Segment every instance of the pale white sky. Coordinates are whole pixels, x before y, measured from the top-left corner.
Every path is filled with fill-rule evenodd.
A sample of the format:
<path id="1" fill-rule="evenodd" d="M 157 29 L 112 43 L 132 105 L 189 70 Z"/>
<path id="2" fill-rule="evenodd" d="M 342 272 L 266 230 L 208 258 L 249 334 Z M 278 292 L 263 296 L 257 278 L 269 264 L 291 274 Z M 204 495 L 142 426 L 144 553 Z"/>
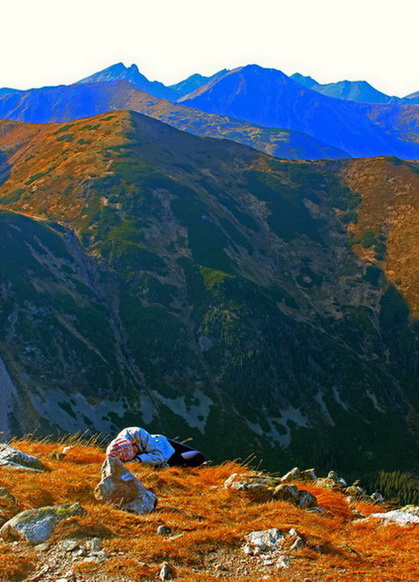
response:
<path id="1" fill-rule="evenodd" d="M 386 94 L 402 96 L 419 90 L 418 57 L 419 0 L 350 0 L 346 1 L 332 0 L 163 0 L 13 0 L 2 0 L 1 6 L 0 61 L 0 87 L 24 88 L 71 83 L 119 61 L 127 65 L 136 63 L 142 73 L 150 79 L 172 84 L 196 72 L 208 75 L 221 69 L 256 63 L 262 66 L 277 68 L 289 75 L 296 72 L 311 76 L 322 83 L 344 80 L 366 80 Z"/>

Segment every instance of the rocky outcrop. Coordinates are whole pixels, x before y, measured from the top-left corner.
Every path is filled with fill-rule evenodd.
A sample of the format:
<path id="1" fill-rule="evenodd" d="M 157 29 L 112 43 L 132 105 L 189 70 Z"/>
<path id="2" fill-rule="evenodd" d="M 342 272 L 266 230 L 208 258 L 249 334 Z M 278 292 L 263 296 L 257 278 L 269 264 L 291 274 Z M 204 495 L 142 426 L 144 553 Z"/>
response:
<path id="1" fill-rule="evenodd" d="M 301 508 L 311 508 L 317 506 L 317 500 L 312 494 L 303 489 L 299 489 L 294 485 L 288 485 L 282 482 L 281 478 L 274 477 L 261 473 L 253 472 L 248 474 L 240 475 L 236 473 L 232 474 L 224 483 L 224 488 L 243 493 L 254 502 L 263 502 L 275 500 L 280 500 L 289 502 Z"/>
<path id="2" fill-rule="evenodd" d="M 145 488 L 142 484 L 124 465 L 118 458 L 107 457 L 102 466 L 102 478 L 95 491 L 96 498 L 115 506 L 122 510 L 139 514 L 149 513 L 157 506 L 157 496 L 151 491 Z"/>
<path id="3" fill-rule="evenodd" d="M 378 519 L 386 523 L 396 523 L 403 526 L 412 525 L 419 525 L 419 506 L 408 505 L 403 508 L 381 513 L 375 513 L 370 515 L 367 519 Z"/>
<path id="4" fill-rule="evenodd" d="M 4 524 L 0 531 L 0 536 L 7 540 L 16 540 L 23 539 L 34 545 L 42 543 L 48 540 L 58 523 L 70 517 L 86 515 L 87 511 L 78 503 L 72 505 L 48 506 L 24 511 L 18 514 Z"/>

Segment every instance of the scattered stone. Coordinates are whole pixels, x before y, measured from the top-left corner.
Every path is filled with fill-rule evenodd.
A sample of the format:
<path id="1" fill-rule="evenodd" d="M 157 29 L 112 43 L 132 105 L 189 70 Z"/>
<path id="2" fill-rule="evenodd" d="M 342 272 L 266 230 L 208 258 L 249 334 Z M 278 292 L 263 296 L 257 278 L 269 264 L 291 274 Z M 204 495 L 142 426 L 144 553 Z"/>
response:
<path id="1" fill-rule="evenodd" d="M 165 525 L 159 525 L 157 529 L 157 534 L 160 535 L 167 535 L 171 534 L 171 528 Z"/>
<path id="2" fill-rule="evenodd" d="M 287 556 L 281 556 L 277 562 L 276 563 L 277 568 L 279 568 L 284 569 L 289 567 L 291 562 L 291 558 Z"/>
<path id="3" fill-rule="evenodd" d="M 346 481 L 342 478 L 339 477 L 335 471 L 330 471 L 328 474 L 327 478 L 333 480 L 338 486 L 343 487 L 347 487 L 347 485 Z"/>
<path id="4" fill-rule="evenodd" d="M 87 556 L 87 551 L 86 549 L 82 547 L 76 551 L 74 555 L 78 557 L 83 557 Z"/>
<path id="5" fill-rule="evenodd" d="M 376 491 L 370 496 L 371 500 L 378 504 L 384 503 L 385 500 L 383 496 L 377 491 Z"/>
<path id="6" fill-rule="evenodd" d="M 37 582 L 43 579 L 44 579 L 44 575 L 48 573 L 50 570 L 50 566 L 48 565 L 44 565 L 40 571 L 29 578 L 28 579 L 27 578 L 28 582 Z"/>
<path id="7" fill-rule="evenodd" d="M 281 480 L 254 472 L 250 472 L 246 475 L 234 473 L 224 482 L 224 487 L 236 491 L 245 493 L 252 501 L 259 502 L 264 502 L 273 499 L 273 492 L 275 487 Z"/>
<path id="8" fill-rule="evenodd" d="M 78 503 L 72 505 L 48 506 L 24 511 L 18 514 L 4 524 L 0 531 L 0 536 L 7 540 L 23 539 L 34 545 L 42 543 L 49 539 L 56 525 L 60 522 L 70 517 L 84 515 L 88 512 Z"/>
<path id="9" fill-rule="evenodd" d="M 400 509 L 394 510 L 388 512 L 371 514 L 367 519 L 380 519 L 387 523 L 396 523 L 402 526 L 413 525 L 419 524 L 419 506 L 408 505 Z"/>
<path id="10" fill-rule="evenodd" d="M 4 466 L 12 468 L 36 471 L 47 471 L 47 469 L 43 463 L 36 457 L 25 453 L 14 448 L 6 444 L 2 443 L 0 446 L 0 466 Z"/>
<path id="11" fill-rule="evenodd" d="M 300 536 L 299 535 L 291 545 L 290 548 L 292 550 L 296 550 L 300 549 L 305 546 L 305 542 L 304 539 Z"/>
<path id="12" fill-rule="evenodd" d="M 160 569 L 159 574 L 159 578 L 162 580 L 169 580 L 173 578 L 173 569 L 168 562 L 163 562 Z"/>
<path id="13" fill-rule="evenodd" d="M 327 478 L 318 478 L 315 483 L 317 485 L 324 488 L 331 490 L 339 489 L 339 488 L 334 480 Z"/>
<path id="14" fill-rule="evenodd" d="M 308 509 L 307 511 L 311 513 L 315 513 L 323 515 L 327 514 L 326 513 L 323 509 L 317 506 L 309 508 Z"/>
<path id="15" fill-rule="evenodd" d="M 302 475 L 300 469 L 297 467 L 295 467 L 292 469 L 281 478 L 281 481 L 284 482 L 291 481 L 300 480 Z"/>
<path id="16" fill-rule="evenodd" d="M 317 505 L 317 501 L 316 497 L 307 491 L 305 490 L 299 490 L 298 493 L 298 506 L 303 509 L 307 509 L 309 508 L 316 507 Z"/>
<path id="17" fill-rule="evenodd" d="M 60 452 L 55 451 L 50 453 L 50 457 L 54 459 L 55 460 L 60 461 L 64 459 L 66 455 L 65 453 L 61 452 Z"/>
<path id="18" fill-rule="evenodd" d="M 100 563 L 102 560 L 95 556 L 88 556 L 83 559 L 82 563 Z"/>
<path id="19" fill-rule="evenodd" d="M 86 545 L 87 549 L 93 552 L 98 552 L 102 550 L 101 539 L 96 537 L 89 540 L 86 543 Z"/>
<path id="20" fill-rule="evenodd" d="M 51 547 L 51 543 L 49 542 L 44 542 L 36 545 L 36 550 L 42 552 L 47 552 Z"/>
<path id="21" fill-rule="evenodd" d="M 352 485 L 350 486 L 345 488 L 343 491 L 346 495 L 352 497 L 356 499 L 360 497 L 365 495 L 366 491 L 359 486 L 353 485 Z"/>
<path id="22" fill-rule="evenodd" d="M 277 543 L 285 538 L 282 531 L 276 528 L 271 528 L 267 530 L 254 531 L 246 535 L 245 539 L 247 543 L 246 545 L 248 549 L 244 549 L 245 553 L 255 555 L 255 549 L 256 551 L 256 555 L 261 551 L 270 551 L 277 548 Z"/>
<path id="23" fill-rule="evenodd" d="M 66 552 L 72 552 L 79 548 L 79 542 L 75 540 L 64 540 L 62 543 L 63 550 Z"/>
<path id="24" fill-rule="evenodd" d="M 299 493 L 298 489 L 295 485 L 291 485 L 281 484 L 276 487 L 273 492 L 273 498 L 277 500 L 287 501 L 296 504 L 298 504 L 299 497 Z"/>
<path id="25" fill-rule="evenodd" d="M 301 472 L 302 479 L 304 480 L 311 481 L 315 481 L 317 478 L 314 467 L 310 469 L 308 469 Z"/>
<path id="26" fill-rule="evenodd" d="M 298 467 L 294 467 L 294 468 L 280 478 L 281 482 L 298 481 L 300 480 L 305 481 L 313 481 L 317 479 L 314 468 L 304 470 L 300 470 Z"/>
<path id="27" fill-rule="evenodd" d="M 184 533 L 180 533 L 165 539 L 164 541 L 172 541 L 182 537 L 184 537 Z"/>
<path id="28" fill-rule="evenodd" d="M 95 497 L 117 507 L 122 510 L 139 514 L 150 513 L 157 506 L 157 496 L 152 492 L 146 489 L 142 484 L 131 472 L 127 470 L 123 463 L 118 458 L 107 457 L 102 466 L 102 479 L 95 489 Z"/>
<path id="29" fill-rule="evenodd" d="M 91 556 L 96 558 L 98 561 L 102 561 L 106 559 L 108 556 L 107 552 L 103 551 L 105 550 L 99 550 L 101 551 L 96 551 L 91 553 Z"/>

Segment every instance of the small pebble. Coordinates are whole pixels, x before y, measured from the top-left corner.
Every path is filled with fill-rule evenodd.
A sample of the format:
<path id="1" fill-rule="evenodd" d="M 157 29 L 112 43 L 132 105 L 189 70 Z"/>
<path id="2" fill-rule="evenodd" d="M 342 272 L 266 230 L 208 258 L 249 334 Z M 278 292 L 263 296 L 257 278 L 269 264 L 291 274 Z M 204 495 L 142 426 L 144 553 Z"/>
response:
<path id="1" fill-rule="evenodd" d="M 165 562 L 163 562 L 160 569 L 159 574 L 159 578 L 162 580 L 167 580 L 172 579 L 173 570 L 169 563 Z"/>

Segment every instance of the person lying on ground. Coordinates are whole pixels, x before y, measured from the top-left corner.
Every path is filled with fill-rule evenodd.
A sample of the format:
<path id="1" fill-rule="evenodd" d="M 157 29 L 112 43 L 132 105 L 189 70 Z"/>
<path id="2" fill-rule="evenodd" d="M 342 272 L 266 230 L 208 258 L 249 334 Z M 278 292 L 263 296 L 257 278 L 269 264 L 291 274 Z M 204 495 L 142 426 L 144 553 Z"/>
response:
<path id="1" fill-rule="evenodd" d="M 106 452 L 107 456 L 119 458 L 122 462 L 135 461 L 147 463 L 157 466 L 186 466 L 195 467 L 200 465 L 205 462 L 205 458 L 202 453 L 177 441 L 170 439 L 163 435 L 157 434 L 152 435 L 142 428 L 138 427 L 129 427 L 122 430 L 108 446 Z"/>

